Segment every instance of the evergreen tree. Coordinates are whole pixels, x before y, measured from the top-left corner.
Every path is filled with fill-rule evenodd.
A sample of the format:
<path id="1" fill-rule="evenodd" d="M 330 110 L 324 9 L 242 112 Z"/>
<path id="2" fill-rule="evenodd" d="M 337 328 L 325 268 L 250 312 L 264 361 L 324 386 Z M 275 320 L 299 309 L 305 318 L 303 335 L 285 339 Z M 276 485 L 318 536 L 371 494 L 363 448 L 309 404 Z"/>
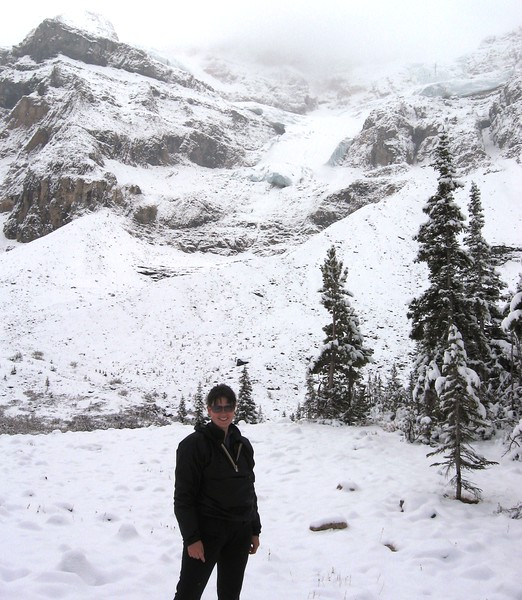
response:
<path id="1" fill-rule="evenodd" d="M 445 352 L 441 378 L 437 378 L 436 387 L 440 400 L 440 409 L 442 416 L 441 446 L 427 455 L 444 454 L 444 460 L 431 466 L 444 466 L 447 474 L 454 469 L 455 474 L 451 481 L 456 490 L 456 499 L 462 500 L 462 489 L 468 490 L 478 497 L 481 490 L 463 477 L 463 470 L 481 470 L 494 463 L 477 454 L 469 444 L 473 439 L 477 428 L 483 425 L 485 410 L 479 399 L 478 392 L 480 380 L 476 372 L 467 367 L 467 357 L 462 337 L 456 326 L 451 325 L 448 337 L 448 346 Z"/>
<path id="2" fill-rule="evenodd" d="M 244 366 L 239 382 L 238 401 L 238 405 L 236 411 L 236 421 L 244 421 L 251 424 L 258 422 L 258 416 L 256 407 L 252 395 L 252 384 L 246 366 Z"/>
<path id="3" fill-rule="evenodd" d="M 476 184 L 472 182 L 468 209 L 470 220 L 465 241 L 471 261 L 465 275 L 465 288 L 470 304 L 470 321 L 471 327 L 467 337 L 466 344 L 469 365 L 476 371 L 484 384 L 486 397 L 492 400 L 497 396 L 502 379 L 502 346 L 507 341 L 501 327 L 502 317 L 499 306 L 502 284 L 500 277 L 495 268 L 491 248 L 482 235 L 484 220 L 480 191 Z"/>
<path id="4" fill-rule="evenodd" d="M 331 320 L 323 329 L 326 336 L 323 346 L 311 369 L 312 373 L 319 375 L 320 387 L 318 394 L 318 416 L 326 418 L 339 418 L 345 422 L 353 421 L 352 404 L 354 393 L 354 385 L 359 378 L 361 368 L 369 362 L 373 351 L 366 347 L 359 329 L 359 321 L 349 300 L 352 295 L 345 287 L 347 272 L 341 261 L 337 259 L 335 247 L 333 245 L 328 251 L 325 261 L 321 267 L 323 285 L 320 291 L 322 304 L 330 314 Z"/>
<path id="5" fill-rule="evenodd" d="M 177 410 L 177 419 L 180 423 L 185 424 L 187 423 L 187 412 L 185 400 L 183 396 L 182 396 L 179 403 Z"/>
<path id="6" fill-rule="evenodd" d="M 207 418 L 205 411 L 205 404 L 203 396 L 202 385 L 199 381 L 196 393 L 194 397 L 194 425 L 202 425 L 206 422 Z"/>
<path id="7" fill-rule="evenodd" d="M 372 412 L 382 414 L 384 400 L 382 380 L 380 373 L 375 374 L 369 371 L 365 388 L 365 394 L 369 407 L 374 410 Z"/>
<path id="8" fill-rule="evenodd" d="M 300 403 L 298 403 L 295 413 L 291 414 L 290 418 L 291 418 L 292 421 L 300 421 L 303 417 L 303 409 Z"/>
<path id="9" fill-rule="evenodd" d="M 417 417 L 421 413 L 416 403 L 414 390 L 415 386 L 418 382 L 414 381 L 413 370 L 409 376 L 408 385 L 405 391 L 406 397 L 406 401 L 404 405 L 397 410 L 395 421 L 396 427 L 403 432 L 407 441 L 411 443 L 415 442 L 419 437 L 421 427 Z"/>
<path id="10" fill-rule="evenodd" d="M 303 411 L 302 411 L 305 418 L 310 419 L 314 419 L 318 417 L 317 395 L 316 392 L 313 379 L 313 375 L 311 371 L 307 368 L 306 375 L 306 390 Z"/>
<path id="11" fill-rule="evenodd" d="M 417 357 L 415 365 L 415 377 L 417 381 L 415 388 L 416 400 L 421 406 L 421 414 L 437 418 L 437 398 L 433 388 L 435 378 L 440 370 L 444 353 L 444 348 L 450 324 L 455 323 L 464 336 L 470 329 L 468 314 L 469 309 L 463 284 L 463 274 L 467 271 L 470 261 L 466 252 L 460 247 L 459 238 L 464 229 L 464 217 L 454 199 L 454 191 L 462 186 L 456 178 L 447 135 L 442 133 L 436 152 L 435 168 L 438 172 L 437 192 L 428 201 L 423 210 L 428 216 L 428 220 L 422 224 L 416 237 L 419 244 L 417 262 L 424 262 L 428 268 L 429 286 L 420 296 L 411 302 L 408 315 L 412 320 L 411 336 L 417 343 Z"/>
<path id="12" fill-rule="evenodd" d="M 383 401 L 383 410 L 390 413 L 394 416 L 399 408 L 407 404 L 407 393 L 399 377 L 399 373 L 396 364 L 394 363 L 387 378 L 383 393 L 384 400 Z"/>
<path id="13" fill-rule="evenodd" d="M 371 408 L 372 406 L 366 385 L 355 384 L 349 414 L 349 419 L 343 419 L 351 424 L 363 424 L 368 422 Z"/>
<path id="14" fill-rule="evenodd" d="M 508 417 L 510 421 L 518 420 L 522 415 L 522 275 L 517 290 L 510 303 L 509 311 L 502 324 L 502 326 L 509 336 L 511 360 L 511 368 L 508 391 L 509 407 L 509 412 Z"/>

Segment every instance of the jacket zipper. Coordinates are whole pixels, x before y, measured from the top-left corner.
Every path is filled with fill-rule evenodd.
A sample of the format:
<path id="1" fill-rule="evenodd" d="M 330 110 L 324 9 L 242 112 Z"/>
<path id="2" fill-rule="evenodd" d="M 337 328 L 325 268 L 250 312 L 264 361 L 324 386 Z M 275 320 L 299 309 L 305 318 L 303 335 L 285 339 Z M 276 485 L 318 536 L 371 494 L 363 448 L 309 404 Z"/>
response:
<path id="1" fill-rule="evenodd" d="M 238 450 L 235 462 L 233 458 L 230 454 L 224 443 L 222 443 L 221 446 L 226 455 L 228 459 L 232 465 L 236 473 L 238 472 L 238 464 L 237 464 L 242 447 L 242 443 L 239 444 Z"/>

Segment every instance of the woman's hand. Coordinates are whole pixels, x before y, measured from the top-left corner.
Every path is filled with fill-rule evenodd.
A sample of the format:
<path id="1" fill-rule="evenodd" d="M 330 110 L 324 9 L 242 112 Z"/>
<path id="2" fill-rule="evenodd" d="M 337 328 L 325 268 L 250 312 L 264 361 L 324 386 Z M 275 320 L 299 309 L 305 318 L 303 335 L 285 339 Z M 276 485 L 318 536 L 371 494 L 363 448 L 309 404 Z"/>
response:
<path id="1" fill-rule="evenodd" d="M 199 540 L 187 546 L 187 550 L 189 557 L 194 558 L 192 559 L 201 560 L 204 564 L 205 560 L 204 547 L 202 542 L 203 541 Z"/>
<path id="2" fill-rule="evenodd" d="M 254 554 L 256 553 L 258 548 L 259 548 L 260 543 L 259 536 L 252 536 L 251 546 L 249 552 L 249 554 Z"/>

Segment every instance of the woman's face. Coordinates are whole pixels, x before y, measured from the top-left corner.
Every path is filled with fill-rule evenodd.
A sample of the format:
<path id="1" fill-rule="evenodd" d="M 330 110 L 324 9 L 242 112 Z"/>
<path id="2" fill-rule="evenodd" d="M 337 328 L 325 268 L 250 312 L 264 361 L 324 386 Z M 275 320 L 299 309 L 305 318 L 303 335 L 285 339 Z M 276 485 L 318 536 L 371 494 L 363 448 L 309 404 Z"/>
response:
<path id="1" fill-rule="evenodd" d="M 214 405 L 208 408 L 208 413 L 210 418 L 212 422 L 226 433 L 230 424 L 233 422 L 235 415 L 235 408 L 230 404 L 226 398 L 221 397 L 216 401 Z M 217 406 L 218 407 L 227 407 L 229 410 L 223 410 L 219 412 L 213 409 Z"/>

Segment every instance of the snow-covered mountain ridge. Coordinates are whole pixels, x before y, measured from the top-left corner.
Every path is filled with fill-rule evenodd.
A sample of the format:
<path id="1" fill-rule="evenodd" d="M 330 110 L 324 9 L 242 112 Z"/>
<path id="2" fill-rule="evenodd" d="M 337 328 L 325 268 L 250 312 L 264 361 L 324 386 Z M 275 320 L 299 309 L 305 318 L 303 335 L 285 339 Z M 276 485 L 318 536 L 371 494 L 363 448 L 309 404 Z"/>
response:
<path id="1" fill-rule="evenodd" d="M 167 65 L 138 49 L 101 35 L 103 28 L 81 31 L 62 19 L 46 20 L 19 45 L 4 54 L 0 84 L 0 102 L 4 132 L 0 148 L 1 163 L 0 210 L 10 213 L 5 229 L 6 236 L 26 242 L 57 229 L 79 215 L 102 206 L 112 206 L 185 251 L 212 251 L 231 254 L 248 250 L 263 254 L 283 251 L 369 202 L 376 202 L 396 192 L 411 164 L 428 164 L 440 128 L 446 126 L 453 130 L 454 154 L 462 170 L 491 166 L 491 150 L 517 158 L 520 154 L 520 81 L 521 31 L 485 44 L 476 54 L 448 68 L 415 66 L 373 75 L 371 69 L 320 78 L 299 73 L 295 68 L 237 64 L 223 59 L 193 59 L 188 67 Z M 491 138 L 493 149 L 485 148 Z"/>
<path id="2" fill-rule="evenodd" d="M 327 248 L 334 242 L 349 271 L 348 284 L 379 370 L 398 362 L 406 376 L 411 348 L 405 308 L 426 282 L 423 267 L 413 262 L 417 250 L 413 237 L 424 218 L 422 207 L 435 188 L 435 175 L 429 164 L 438 131 L 446 126 L 464 184 L 476 181 L 482 192 L 488 242 L 511 250 L 501 272 L 511 287 L 520 270 L 522 208 L 519 198 L 521 175 L 521 31 L 487 42 L 476 54 L 449 67 L 410 67 L 373 79 L 370 72 L 334 74 L 329 80 L 299 74 L 295 69 L 241 65 L 224 59 L 179 58 L 176 68 L 133 48 L 58 21 L 43 22 L 23 43 L 1 55 L 0 205 L 6 238 L 0 268 L 2 312 L 2 406 L 7 415 L 50 416 L 63 419 L 154 405 L 171 412 L 181 397 L 193 394 L 198 386 L 224 380 L 236 387 L 239 374 L 235 358 L 247 360 L 257 399 L 267 417 L 291 410 L 303 400 L 305 366 L 320 344 L 326 316 L 319 302 L 320 270 Z M 457 196 L 464 208 L 467 202 L 468 184 Z"/>

